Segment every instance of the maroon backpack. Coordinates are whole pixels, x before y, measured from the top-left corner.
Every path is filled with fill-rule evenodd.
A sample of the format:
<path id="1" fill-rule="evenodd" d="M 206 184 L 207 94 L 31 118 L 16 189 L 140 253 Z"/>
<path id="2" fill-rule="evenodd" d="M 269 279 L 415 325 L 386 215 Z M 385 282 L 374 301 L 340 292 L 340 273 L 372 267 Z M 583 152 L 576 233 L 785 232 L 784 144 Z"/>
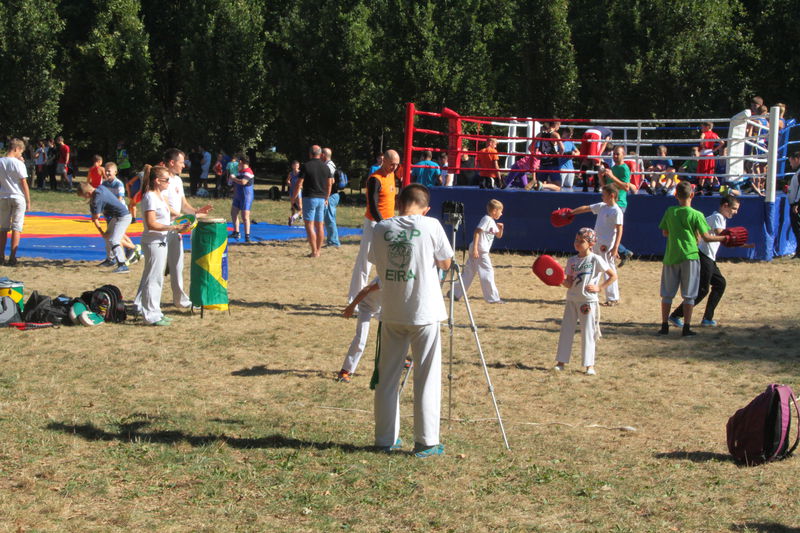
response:
<path id="1" fill-rule="evenodd" d="M 729 451 L 737 461 L 749 465 L 755 465 L 788 457 L 796 448 L 800 439 L 800 412 L 792 389 L 787 385 L 770 384 L 765 391 L 752 400 L 749 404 L 735 413 L 727 422 L 727 442 Z M 794 443 L 790 446 L 792 419 L 796 412 L 797 433 Z M 794 404 L 794 413 L 791 411 Z"/>

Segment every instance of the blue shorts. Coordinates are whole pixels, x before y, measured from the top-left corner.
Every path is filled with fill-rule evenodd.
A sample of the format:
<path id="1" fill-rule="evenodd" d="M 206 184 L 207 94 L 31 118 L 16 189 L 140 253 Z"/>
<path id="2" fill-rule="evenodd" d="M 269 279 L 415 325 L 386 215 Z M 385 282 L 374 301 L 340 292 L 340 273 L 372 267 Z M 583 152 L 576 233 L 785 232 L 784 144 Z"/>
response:
<path id="1" fill-rule="evenodd" d="M 323 223 L 324 219 L 325 203 L 325 198 L 307 198 L 303 200 L 303 221 L 310 221 Z"/>
<path id="2" fill-rule="evenodd" d="M 251 187 L 251 192 L 248 193 L 246 192 L 234 195 L 232 202 L 232 206 L 242 211 L 250 211 L 254 199 L 254 195 Z"/>

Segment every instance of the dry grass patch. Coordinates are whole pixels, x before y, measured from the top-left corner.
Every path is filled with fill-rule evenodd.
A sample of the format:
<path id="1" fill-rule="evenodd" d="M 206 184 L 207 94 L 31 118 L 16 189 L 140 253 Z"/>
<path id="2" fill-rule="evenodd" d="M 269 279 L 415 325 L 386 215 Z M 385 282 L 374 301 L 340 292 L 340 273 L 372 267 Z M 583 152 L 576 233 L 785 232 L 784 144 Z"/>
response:
<path id="1" fill-rule="evenodd" d="M 148 328 L 133 322 L 90 329 L 69 327 L 29 332 L 7 331 L 0 347 L 0 530 L 318 531 L 323 530 L 390 531 L 789 531 L 800 526 L 793 490 L 799 473 L 797 459 L 755 468 L 739 468 L 726 455 L 724 427 L 728 417 L 772 381 L 798 385 L 797 307 L 787 289 L 800 272 L 799 262 L 722 263 L 730 287 L 717 313 L 721 326 L 690 339 L 657 337 L 659 262 L 634 261 L 620 270 L 623 305 L 602 311 L 596 379 L 579 374 L 575 358 L 564 375 L 551 374 L 565 291 L 544 286 L 529 273 L 530 255 L 494 254 L 499 290 L 508 304 L 495 307 L 480 301 L 478 284 L 470 290 L 476 320 L 513 451 L 504 452 L 463 306 L 456 309 L 452 416 L 462 421 L 442 423 L 447 456 L 421 461 L 403 454 L 388 456 L 372 452 L 372 395 L 368 388 L 374 337 L 351 385 L 333 382 L 356 323 L 340 317 L 358 242 L 349 238 L 339 251 L 324 249 L 320 260 L 307 259 L 304 241 L 230 248 L 230 314 L 195 315 L 164 307 L 175 320 L 173 328 Z M 72 295 L 109 281 L 120 286 L 126 298 L 134 294 L 141 266 L 128 276 L 114 276 L 83 262 L 23 261 L 23 268 L 2 273 L 25 281 L 27 291 Z M 261 218 L 285 216 L 287 202 L 271 203 Z M 402 439 L 411 442 L 411 419 L 404 419 Z M 343 208 L 354 221 L 360 217 L 359 208 Z M 405 392 L 403 412 L 410 415 L 409 391 Z M 443 327 L 445 360 L 448 334 Z"/>

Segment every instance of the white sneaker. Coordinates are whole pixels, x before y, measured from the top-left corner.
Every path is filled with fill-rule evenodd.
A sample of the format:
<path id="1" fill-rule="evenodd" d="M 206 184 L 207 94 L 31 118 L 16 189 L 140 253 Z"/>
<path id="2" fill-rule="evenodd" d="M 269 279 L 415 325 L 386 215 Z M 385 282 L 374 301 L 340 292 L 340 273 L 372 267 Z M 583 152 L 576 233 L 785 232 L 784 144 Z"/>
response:
<path id="1" fill-rule="evenodd" d="M 594 368 L 590 368 L 586 370 L 585 374 L 588 376 L 595 376 L 596 374 L 596 372 Z"/>
<path id="2" fill-rule="evenodd" d="M 557 372 L 561 372 L 564 370 L 564 366 L 556 365 L 553 368 L 554 371 Z"/>

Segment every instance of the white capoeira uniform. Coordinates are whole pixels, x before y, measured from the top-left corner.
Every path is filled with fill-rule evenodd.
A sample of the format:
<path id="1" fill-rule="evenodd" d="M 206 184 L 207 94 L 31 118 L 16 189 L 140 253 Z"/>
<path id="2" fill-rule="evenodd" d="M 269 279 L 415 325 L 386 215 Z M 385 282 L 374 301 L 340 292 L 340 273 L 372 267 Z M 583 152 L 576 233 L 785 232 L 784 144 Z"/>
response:
<path id="1" fill-rule="evenodd" d="M 439 444 L 441 393 L 441 348 L 440 323 L 448 318 L 435 261 L 453 258 L 453 251 L 442 226 L 437 219 L 419 215 L 393 217 L 377 224 L 369 258 L 376 266 L 382 289 L 381 344 L 378 365 L 379 378 L 375 391 L 375 444 L 380 447 L 392 446 L 399 436 L 400 424 L 399 396 L 400 380 L 409 346 L 412 352 L 414 373 L 414 443 L 427 447 Z"/>
<path id="2" fill-rule="evenodd" d="M 370 292 L 358 305 L 358 309 L 356 331 L 341 368 L 353 375 L 363 354 L 367 342 L 370 329 L 370 322 L 372 318 L 376 318 L 380 319 L 381 303 L 381 295 L 380 289 Z"/>
<path id="3" fill-rule="evenodd" d="M 565 271 L 566 276 L 573 278 L 573 285 L 567 291 L 564 315 L 562 321 L 557 352 L 557 362 L 567 364 L 570 360 L 573 339 L 578 321 L 580 321 L 582 341 L 582 363 L 583 367 L 594 366 L 596 341 L 600 336 L 598 298 L 597 293 L 589 293 L 586 289 L 587 285 L 598 285 L 605 272 L 610 268 L 606 261 L 599 255 L 589 252 L 586 257 L 574 256 L 568 259 Z"/>
<path id="4" fill-rule="evenodd" d="M 370 270 L 372 264 L 369 259 L 370 246 L 372 241 L 373 233 L 376 222 L 365 217 L 362 226 L 362 232 L 359 249 L 353 270 L 349 289 L 348 302 L 351 302 L 368 283 Z"/>
<path id="5" fill-rule="evenodd" d="M 167 265 L 169 269 L 173 303 L 176 307 L 183 308 L 191 307 L 192 302 L 184 290 L 183 274 L 184 258 L 184 251 L 182 235 L 176 232 L 169 232 L 167 236 Z M 166 200 L 173 211 L 181 214 L 184 198 L 184 189 L 182 179 L 176 175 L 171 175 L 166 194 Z"/>
<path id="6" fill-rule="evenodd" d="M 490 256 L 490 249 L 496 234 L 500 231 L 494 219 L 487 214 L 481 220 L 475 230 L 481 232 L 477 242 L 473 239 L 469 249 L 470 253 L 462 273 L 462 278 L 465 290 L 467 291 L 477 272 L 479 277 L 484 299 L 490 303 L 496 303 L 501 301 L 494 279 L 494 272 Z M 462 297 L 461 285 L 456 283 L 454 291 L 455 298 L 458 299 Z M 477 245 L 479 257 L 474 259 L 472 252 Z"/>
<path id="7" fill-rule="evenodd" d="M 597 242 L 593 249 L 599 255 L 606 261 L 611 270 L 616 273 L 616 261 L 611 252 L 613 246 L 616 238 L 616 225 L 622 226 L 624 216 L 621 208 L 617 205 L 610 206 L 602 202 L 590 205 L 591 210 L 597 217 L 596 219 L 595 230 L 597 237 Z M 620 297 L 618 281 L 615 281 L 606 288 L 606 299 L 610 302 L 614 302 L 619 301 Z"/>
<path id="8" fill-rule="evenodd" d="M 150 324 L 157 322 L 163 318 L 160 306 L 164 274 L 164 269 L 167 263 L 167 237 L 170 232 L 149 230 L 147 226 L 146 217 L 146 211 L 154 211 L 156 215 L 156 221 L 161 224 L 170 225 L 170 213 L 166 203 L 158 191 L 149 191 L 144 196 L 141 203 L 144 216 L 145 231 L 141 234 L 141 242 L 144 254 L 144 267 L 135 304 L 141 314 L 145 323 Z"/>
<path id="9" fill-rule="evenodd" d="M 172 293 L 172 301 L 175 306 L 181 308 L 188 308 L 193 304 L 183 289 L 183 277 L 184 251 L 182 235 L 176 232 L 168 232 L 165 237 L 166 247 L 166 262 L 164 266 L 168 266 Z M 163 196 L 174 212 L 181 213 L 184 195 L 183 183 L 179 176 L 171 175 L 168 187 Z M 133 303 L 138 309 L 142 307 L 141 302 L 141 293 L 137 292 Z M 172 217 L 165 224 L 169 225 Z"/>

